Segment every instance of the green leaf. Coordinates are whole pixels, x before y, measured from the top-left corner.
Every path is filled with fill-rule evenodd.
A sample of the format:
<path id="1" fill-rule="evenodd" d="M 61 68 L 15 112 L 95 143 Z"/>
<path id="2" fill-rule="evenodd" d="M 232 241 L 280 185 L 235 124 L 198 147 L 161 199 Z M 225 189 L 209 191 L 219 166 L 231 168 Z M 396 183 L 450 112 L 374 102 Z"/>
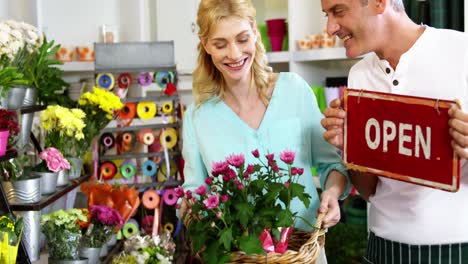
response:
<path id="1" fill-rule="evenodd" d="M 261 240 L 257 237 L 243 237 L 239 239 L 240 243 L 240 249 L 249 255 L 256 254 L 264 254 L 265 252 L 261 244 Z"/>
<path id="2" fill-rule="evenodd" d="M 247 203 L 237 203 L 239 204 L 234 204 L 234 208 L 235 207 L 237 211 L 237 215 L 240 222 L 242 226 L 247 226 L 249 223 L 250 218 L 252 218 L 254 211 L 254 207 Z"/>
<path id="3" fill-rule="evenodd" d="M 233 239 L 232 234 L 232 230 L 231 228 L 227 228 L 227 229 L 222 230 L 220 234 L 220 242 L 223 243 L 224 247 L 227 251 L 230 251 L 231 249 L 231 243 Z"/>
<path id="4" fill-rule="evenodd" d="M 289 187 L 292 191 L 292 195 L 291 199 L 295 197 L 297 197 L 303 202 L 305 207 L 308 208 L 309 208 L 310 204 L 310 196 L 309 194 L 305 192 L 305 188 L 303 185 L 296 183 L 291 183 Z"/>
<path id="5" fill-rule="evenodd" d="M 218 264 L 219 245 L 220 244 L 215 241 L 209 241 L 212 243 L 207 244 L 206 250 L 203 255 L 203 259 L 208 263 L 211 264 Z"/>
<path id="6" fill-rule="evenodd" d="M 291 212 L 286 210 L 283 210 L 278 213 L 278 220 L 276 224 L 279 227 L 285 227 L 292 226 L 294 222 L 293 216 Z"/>

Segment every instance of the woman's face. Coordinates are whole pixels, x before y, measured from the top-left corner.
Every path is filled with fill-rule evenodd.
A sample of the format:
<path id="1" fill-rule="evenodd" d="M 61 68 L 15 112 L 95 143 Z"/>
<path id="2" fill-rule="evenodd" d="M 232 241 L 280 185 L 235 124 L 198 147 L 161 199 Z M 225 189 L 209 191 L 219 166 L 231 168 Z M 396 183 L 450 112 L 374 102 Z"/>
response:
<path id="1" fill-rule="evenodd" d="M 230 16 L 220 20 L 212 30 L 212 32 L 204 43 L 204 47 L 207 53 L 210 54 L 214 65 L 223 75 L 227 82 L 237 82 L 243 80 L 248 80 L 251 67 L 256 51 L 255 45 L 257 38 L 257 32 L 256 28 L 251 26 L 250 22 L 246 19 L 235 16 Z"/>

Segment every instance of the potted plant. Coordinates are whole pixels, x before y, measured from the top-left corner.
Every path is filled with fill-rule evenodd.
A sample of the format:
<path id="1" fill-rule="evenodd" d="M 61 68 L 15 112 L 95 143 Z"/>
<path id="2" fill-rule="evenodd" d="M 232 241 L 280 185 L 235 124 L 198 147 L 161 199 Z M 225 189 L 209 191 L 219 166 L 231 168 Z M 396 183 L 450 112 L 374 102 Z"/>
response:
<path id="1" fill-rule="evenodd" d="M 207 263 L 223 263 L 231 260 L 233 252 L 243 252 L 248 255 L 264 255 L 269 252 L 283 254 L 288 246 L 288 238 L 292 231 L 295 220 L 300 217 L 291 211 L 290 204 L 293 199 L 298 199 L 308 208 L 310 201 L 310 196 L 305 190 L 304 186 L 298 183 L 298 178 L 303 174 L 303 169 L 292 166 L 295 156 L 294 152 L 286 150 L 280 153 L 280 159 L 287 165 L 287 169 L 280 168 L 273 154 L 266 155 L 266 162 L 261 159 L 257 149 L 251 153 L 259 160 L 258 164 L 245 165 L 245 158 L 243 154 L 229 156 L 226 160 L 214 163 L 211 177 L 206 178 L 205 184 L 197 188 L 194 194 L 189 190 L 184 193 L 179 186 L 176 192 L 178 196 L 185 196 L 186 201 L 192 205 L 184 220 L 187 224 L 187 235 L 191 241 L 194 253 L 199 253 Z M 310 225 L 306 219 L 299 218 L 303 221 Z M 269 254 L 268 260 L 273 261 Z"/>
<path id="2" fill-rule="evenodd" d="M 71 109 L 57 105 L 49 105 L 40 115 L 42 126 L 45 131 L 45 146 L 57 148 L 65 157 L 73 156 L 75 152 L 74 146 L 78 144 L 82 144 L 84 137 L 83 130 L 86 125 L 84 122 L 85 114 L 81 109 L 75 108 Z M 57 186 L 63 186 L 68 184 L 69 177 L 68 170 L 61 170 L 59 174 Z M 71 166 L 76 168 L 76 164 L 72 162 Z"/>
<path id="3" fill-rule="evenodd" d="M 50 194 L 55 192 L 57 184 L 58 172 L 61 171 L 70 169 L 70 164 L 56 148 L 50 147 L 42 151 L 39 156 L 42 161 L 40 163 L 33 167 L 33 174 L 39 176 L 41 179 L 41 189 L 42 195 Z"/>
<path id="4" fill-rule="evenodd" d="M 88 263 L 88 260 L 79 257 L 79 248 L 81 236 L 79 221 L 87 221 L 86 215 L 79 209 L 70 209 L 66 211 L 60 210 L 41 216 L 41 228 L 46 237 L 46 241 L 49 251 L 49 263 Z"/>
<path id="5" fill-rule="evenodd" d="M 80 256 L 88 258 L 90 263 L 98 263 L 102 248 L 107 246 L 107 243 L 115 232 L 122 226 L 123 220 L 119 212 L 106 206 L 93 205 L 89 209 L 89 222 L 83 230 L 83 234 L 81 239 Z"/>
<path id="6" fill-rule="evenodd" d="M 17 120 L 17 114 L 15 111 L 11 111 L 3 109 L 0 109 L 0 156 L 4 156 L 7 150 L 13 147 L 17 139 L 19 132 L 19 128 Z"/>
<path id="7" fill-rule="evenodd" d="M 18 22 L 11 20 L 0 21 L 0 69 L 4 70 L 3 75 L 4 79 L 0 83 L 2 87 L 1 96 L 2 100 L 1 103 L 2 107 L 9 109 L 16 109 L 23 105 L 23 100 L 26 94 L 26 87 L 21 86 L 15 87 L 11 87 L 17 85 L 29 85 L 30 81 L 22 74 L 22 70 L 29 66 L 29 61 L 30 55 L 36 51 L 38 47 L 42 45 L 43 40 L 42 35 L 38 32 L 37 28 L 29 24 L 22 22 Z"/>
<path id="8" fill-rule="evenodd" d="M 7 214 L 0 217 L 0 263 L 8 264 L 12 264 L 16 263 L 16 259 L 18 250 L 18 246 L 21 240 L 21 236 L 24 226 L 22 217 L 17 219 L 11 214 Z"/>

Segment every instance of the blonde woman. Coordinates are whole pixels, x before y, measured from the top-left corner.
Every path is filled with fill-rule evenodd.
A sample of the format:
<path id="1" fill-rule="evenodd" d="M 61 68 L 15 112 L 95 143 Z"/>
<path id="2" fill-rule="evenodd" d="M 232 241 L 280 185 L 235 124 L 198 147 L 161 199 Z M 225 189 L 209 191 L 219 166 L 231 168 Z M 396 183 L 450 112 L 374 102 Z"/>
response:
<path id="1" fill-rule="evenodd" d="M 193 74 L 193 93 L 196 101 L 189 106 L 184 118 L 183 137 L 183 156 L 185 160 L 184 174 L 185 178 L 184 189 L 193 190 L 204 183 L 205 179 L 211 171 L 213 162 L 221 160 L 233 153 L 245 153 L 247 163 L 254 163 L 255 158 L 249 153 L 256 148 L 262 153 L 278 153 L 285 149 L 296 151 L 295 165 L 306 169 L 300 180 L 312 198 L 310 207 L 306 208 L 298 201 L 294 200 L 291 207 L 303 217 L 314 223 L 317 210 L 328 211 L 323 223 L 326 228 L 336 224 L 340 218 L 338 199 L 345 194 L 350 186 L 345 169 L 334 147 L 327 143 L 322 136 L 324 131 L 320 124 L 322 117 L 311 89 L 305 81 L 294 73 L 274 73 L 267 63 L 265 53 L 256 24 L 255 16 L 256 12 L 250 0 L 201 0 L 198 11 L 197 23 L 199 27 L 198 64 Z M 317 165 L 322 184 L 325 188 L 320 199 L 314 185 L 310 168 Z M 301 221 L 297 221 L 296 228 L 306 230 L 311 229 Z"/>

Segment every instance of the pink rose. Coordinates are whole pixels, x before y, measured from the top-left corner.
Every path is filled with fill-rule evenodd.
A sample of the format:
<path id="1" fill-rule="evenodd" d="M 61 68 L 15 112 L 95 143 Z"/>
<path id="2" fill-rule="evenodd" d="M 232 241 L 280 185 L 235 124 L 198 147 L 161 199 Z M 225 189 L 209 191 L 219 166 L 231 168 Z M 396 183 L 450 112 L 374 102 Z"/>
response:
<path id="1" fill-rule="evenodd" d="M 243 154 L 241 153 L 239 154 L 232 154 L 227 158 L 227 162 L 231 165 L 236 167 L 237 168 L 241 167 L 244 163 L 245 162 L 245 158 Z"/>
<path id="2" fill-rule="evenodd" d="M 209 195 L 208 198 L 203 201 L 203 203 L 206 207 L 207 209 L 211 210 L 217 207 L 219 203 L 219 196 L 215 195 Z"/>
<path id="3" fill-rule="evenodd" d="M 295 157 L 295 153 L 294 151 L 286 150 L 280 153 L 280 159 L 287 164 L 292 164 L 294 161 Z"/>

